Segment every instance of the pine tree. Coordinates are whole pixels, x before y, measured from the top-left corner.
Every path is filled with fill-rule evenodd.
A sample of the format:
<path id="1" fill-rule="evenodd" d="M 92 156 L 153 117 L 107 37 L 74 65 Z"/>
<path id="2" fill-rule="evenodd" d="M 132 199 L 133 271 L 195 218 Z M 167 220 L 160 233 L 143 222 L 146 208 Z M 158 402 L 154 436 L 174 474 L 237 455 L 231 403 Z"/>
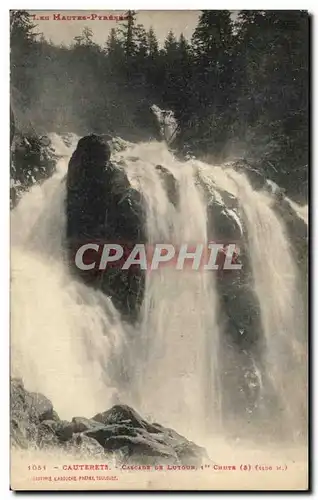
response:
<path id="1" fill-rule="evenodd" d="M 125 16 L 127 20 L 127 23 L 122 25 L 123 26 L 119 29 L 120 39 L 123 43 L 125 51 L 126 58 L 128 59 L 135 55 L 137 50 L 136 35 L 136 30 L 135 32 L 136 24 L 136 13 L 132 10 L 128 10 Z"/>
<path id="2" fill-rule="evenodd" d="M 148 51 L 147 60 L 145 68 L 146 77 L 147 81 L 147 88 L 151 88 L 154 94 L 161 94 L 161 86 L 163 85 L 164 77 L 163 63 L 163 59 L 160 54 L 158 41 L 156 37 L 155 32 L 151 26 L 147 34 L 147 39 Z"/>
<path id="3" fill-rule="evenodd" d="M 92 29 L 86 26 L 87 27 L 84 27 L 81 35 L 74 37 L 75 43 L 77 45 L 86 46 L 90 46 L 94 44 L 93 39 L 92 41 L 93 36 L 93 32 Z"/>
<path id="4" fill-rule="evenodd" d="M 176 53 L 178 48 L 178 44 L 175 36 L 172 30 L 170 30 L 164 43 L 164 50 L 166 54 L 169 57 L 174 57 Z"/>
<path id="5" fill-rule="evenodd" d="M 11 48 L 15 48 L 16 45 L 23 44 L 30 44 L 35 41 L 38 35 L 35 32 L 36 26 L 33 22 L 31 15 L 27 11 L 21 10 L 10 10 L 10 40 Z"/>
<path id="6" fill-rule="evenodd" d="M 198 25 L 192 37 L 192 44 L 195 54 L 202 60 L 208 64 L 215 61 L 220 56 L 227 55 L 231 47 L 233 32 L 233 25 L 230 14 L 230 11 L 203 11 L 199 19 Z"/>
<path id="7" fill-rule="evenodd" d="M 147 33 L 143 26 L 144 25 L 138 24 L 135 28 L 135 34 L 134 32 L 136 43 L 136 55 L 137 53 L 139 59 L 144 59 L 147 55 L 149 50 Z"/>
<path id="8" fill-rule="evenodd" d="M 155 33 L 152 27 L 151 27 L 148 32 L 147 34 L 148 42 L 148 51 L 150 57 L 154 57 L 154 58 L 158 55 L 159 51 L 159 46 L 158 41 L 156 37 Z"/>
<path id="9" fill-rule="evenodd" d="M 116 72 L 120 72 L 122 69 L 124 58 L 125 52 L 123 43 L 120 40 L 118 31 L 114 28 L 112 28 L 107 40 L 106 45 L 107 62 L 108 64 L 110 73 Z"/>
<path id="10" fill-rule="evenodd" d="M 31 15 L 27 12 L 23 10 L 12 10 L 10 13 L 10 56 L 11 82 L 15 95 L 19 95 L 20 106 L 23 108 L 27 107 L 33 96 L 37 74 L 35 70 L 37 65 L 36 56 L 36 51 L 37 47 L 36 42 L 39 35 L 36 31 L 36 26 L 33 21 Z"/>
<path id="11" fill-rule="evenodd" d="M 176 64 L 178 56 L 178 43 L 176 38 L 172 30 L 170 30 L 164 42 L 164 46 L 162 52 L 163 75 L 164 75 L 162 86 L 163 86 L 163 90 L 162 95 L 169 108 L 173 110 L 175 109 L 175 104 L 178 98 L 177 95 L 179 92 L 177 81 L 177 69 Z"/>
<path id="12" fill-rule="evenodd" d="M 193 93 L 190 104 L 192 116 L 192 121 L 195 125 L 194 135 L 198 137 L 198 142 L 200 150 L 220 152 L 229 135 L 230 107 L 233 98 L 231 94 L 233 66 L 231 46 L 233 42 L 233 25 L 229 11 L 203 11 L 199 19 L 199 23 L 192 37 L 193 65 L 193 78 L 192 83 Z"/>

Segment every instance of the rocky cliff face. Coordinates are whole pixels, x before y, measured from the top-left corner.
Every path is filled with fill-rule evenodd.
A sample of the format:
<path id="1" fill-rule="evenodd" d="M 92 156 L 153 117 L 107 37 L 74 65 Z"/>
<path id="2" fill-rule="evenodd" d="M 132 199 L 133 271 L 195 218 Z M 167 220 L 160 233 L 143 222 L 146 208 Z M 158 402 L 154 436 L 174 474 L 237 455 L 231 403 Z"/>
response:
<path id="1" fill-rule="evenodd" d="M 12 208 L 18 203 L 19 199 L 23 193 L 34 185 L 43 181 L 52 176 L 56 169 L 57 157 L 54 150 L 51 146 L 48 137 L 39 135 L 33 131 L 23 132 L 18 128 L 13 111 L 10 107 L 10 145 L 11 149 L 10 176 L 10 199 Z"/>
<path id="2" fill-rule="evenodd" d="M 74 272 L 88 285 L 100 289 L 110 298 L 126 322 L 135 323 L 139 318 L 140 309 L 144 299 L 145 283 L 144 271 L 137 269 L 122 270 L 118 267 L 108 268 L 106 273 L 82 272 L 75 268 L 74 253 L 80 245 L 89 242 L 113 243 L 117 242 L 127 247 L 147 241 L 146 228 L 146 203 L 142 194 L 131 186 L 125 168 L 125 154 L 118 154 L 128 146 L 125 141 L 92 135 L 81 138 L 69 163 L 67 179 L 67 199 L 66 204 L 68 245 Z M 216 286 L 220 306 L 219 317 L 223 332 L 221 341 L 224 345 L 223 374 L 223 387 L 238 386 L 238 401 L 233 405 L 231 391 L 224 390 L 224 410 L 235 407 L 238 413 L 257 412 L 256 403 L 261 382 L 256 375 L 254 360 L 261 362 L 261 352 L 265 342 L 262 333 L 260 304 L 253 287 L 253 276 L 250 260 L 247 228 L 239 208 L 239 200 L 229 192 L 219 190 L 213 194 L 202 183 L 201 188 L 206 201 L 208 238 L 213 241 L 236 242 L 241 249 L 242 271 L 225 273 L 217 277 Z M 253 171 L 248 175 L 255 190 L 271 190 L 272 206 L 284 222 L 289 241 L 294 249 L 295 260 L 299 267 L 300 294 L 307 300 L 307 224 L 278 187 Z M 149 168 L 155 168 L 171 203 L 177 212 L 180 208 L 179 181 L 164 164 L 156 165 L 157 158 L 151 158 Z M 240 381 L 236 367 L 238 358 L 243 368 L 240 372 Z M 28 162 L 23 153 L 22 160 Z M 236 169 L 244 169 L 239 164 Z M 48 169 L 45 175 L 50 176 Z"/>
<path id="3" fill-rule="evenodd" d="M 137 243 L 146 242 L 145 225 L 146 218 L 145 211 L 145 203 L 141 194 L 132 188 L 125 172 L 120 166 L 110 161 L 110 147 L 102 137 L 93 134 L 85 137 L 80 140 L 69 162 L 67 178 L 67 236 L 72 262 L 74 262 L 74 256 L 79 246 L 89 242 L 112 243 L 118 243 L 128 249 L 133 247 Z M 107 269 L 107 273 L 91 272 L 75 270 L 85 282 L 99 288 L 112 298 L 114 304 L 125 317 L 133 321 L 137 318 L 140 306 L 142 302 L 144 289 L 144 272 L 136 269 L 123 270 L 118 267 Z"/>
<path id="4" fill-rule="evenodd" d="M 67 235 L 73 249 L 77 248 L 78 243 L 99 239 L 104 242 L 118 242 L 124 245 L 146 242 L 146 205 L 142 195 L 131 187 L 123 166 L 110 159 L 110 154 L 126 148 L 120 141 L 112 140 L 107 144 L 100 136 L 91 135 L 80 140 L 69 164 L 67 188 L 67 216 L 68 224 Z M 247 230 L 239 213 L 239 202 L 233 195 L 225 191 L 214 195 L 201 183 L 202 193 L 206 200 L 207 212 L 207 234 L 210 241 L 236 242 L 241 250 L 242 271 L 238 272 L 222 273 L 217 282 L 223 315 L 224 329 L 227 333 L 230 343 L 243 350 L 247 347 L 253 346 L 257 355 L 261 329 L 259 304 L 251 285 L 253 280 L 249 256 Z M 101 279 L 99 274 L 83 275 L 86 282 L 97 283 L 106 294 L 111 296 L 116 307 L 127 319 L 135 321 L 138 316 L 144 293 L 145 278 L 142 271 L 134 269 L 133 272 L 110 268 Z M 283 192 L 277 187 L 274 192 L 271 184 L 265 177 L 252 170 L 244 169 L 244 165 L 238 164 L 233 166 L 237 171 L 245 170 L 255 190 L 270 190 L 273 197 L 273 205 L 285 224 L 291 241 L 295 246 L 295 252 L 306 282 L 307 264 L 307 225 L 298 216 L 286 200 Z M 172 173 L 163 165 L 155 166 L 161 178 L 170 202 L 178 211 L 179 199 L 179 185 Z"/>
<path id="5" fill-rule="evenodd" d="M 58 449 L 78 456 L 96 458 L 106 455 L 109 460 L 113 459 L 120 463 L 153 465 L 160 464 L 187 465 L 199 466 L 203 460 L 209 461 L 205 449 L 188 440 L 172 429 L 166 428 L 157 423 L 150 423 L 145 420 L 133 409 L 126 405 L 115 405 L 110 409 L 96 415 L 91 418 L 75 417 L 70 421 L 61 420 L 55 411 L 52 404 L 44 395 L 27 391 L 20 379 L 11 379 L 11 443 L 13 447 L 25 449 Z"/>

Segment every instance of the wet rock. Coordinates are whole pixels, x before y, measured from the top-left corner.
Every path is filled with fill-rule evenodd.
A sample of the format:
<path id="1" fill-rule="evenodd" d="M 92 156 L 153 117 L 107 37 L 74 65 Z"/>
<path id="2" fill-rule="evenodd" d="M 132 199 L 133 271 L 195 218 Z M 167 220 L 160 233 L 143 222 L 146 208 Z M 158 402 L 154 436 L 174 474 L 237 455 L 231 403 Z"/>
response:
<path id="1" fill-rule="evenodd" d="M 134 125 L 141 128 L 144 132 L 145 136 L 144 140 L 158 140 L 158 141 L 162 139 L 161 128 L 158 120 L 156 116 L 153 111 L 151 106 L 147 100 L 142 100 L 138 105 L 135 112 L 134 121 Z"/>
<path id="2" fill-rule="evenodd" d="M 125 251 L 133 247 L 137 243 L 146 242 L 145 227 L 145 202 L 142 195 L 132 187 L 124 170 L 121 166 L 110 161 L 111 150 L 107 142 L 101 136 L 92 135 L 81 138 L 70 160 L 67 177 L 67 201 L 66 205 L 67 219 L 67 234 L 68 244 L 71 254 L 71 261 L 75 262 L 75 253 L 80 246 L 88 242 L 113 243 L 124 245 Z M 74 263 L 74 269 L 87 284 L 101 289 L 106 295 L 110 296 L 116 308 L 121 312 L 124 317 L 134 322 L 137 318 L 143 297 L 145 276 L 141 268 L 135 269 L 122 270 L 120 265 L 108 266 L 106 272 L 102 273 L 98 270 L 79 272 Z"/>
<path id="3" fill-rule="evenodd" d="M 15 133 L 15 120 L 13 111 L 11 105 L 10 107 L 10 145 L 11 147 L 12 143 Z"/>
<path id="4" fill-rule="evenodd" d="M 209 460 L 205 449 L 191 442 L 185 440 L 185 441 L 175 446 L 174 449 L 179 460 L 182 465 L 192 465 L 199 466 L 202 462 L 204 458 L 208 462 Z"/>
<path id="5" fill-rule="evenodd" d="M 209 458 L 205 449 L 188 440 L 183 436 L 178 433 L 173 429 L 165 428 L 161 426 L 161 435 L 157 436 L 156 440 L 164 443 L 173 449 L 177 456 L 179 463 L 183 465 L 192 465 L 199 466 L 203 460 L 209 461 Z"/>
<path id="6" fill-rule="evenodd" d="M 30 421 L 37 423 L 57 416 L 53 409 L 53 406 L 50 400 L 41 394 L 27 391 L 25 389 L 21 379 L 11 379 L 11 417 L 21 419 L 21 417 L 27 416 Z"/>
<path id="7" fill-rule="evenodd" d="M 156 165 L 155 169 L 159 172 L 163 182 L 169 201 L 176 207 L 178 206 L 179 202 L 179 191 L 176 179 L 170 171 L 161 165 Z"/>
<path id="8" fill-rule="evenodd" d="M 26 403 L 29 405 L 31 418 L 38 419 L 41 423 L 41 421 L 46 420 L 53 419 L 53 406 L 50 400 L 41 394 L 37 393 L 28 393 L 26 396 Z"/>
<path id="9" fill-rule="evenodd" d="M 52 431 L 54 434 L 57 428 L 58 428 L 59 422 L 55 420 L 45 420 L 41 422 L 41 425 L 42 427 L 51 431 Z"/>
<path id="10" fill-rule="evenodd" d="M 229 209 L 213 200 L 209 202 L 207 209 L 207 215 L 209 227 L 209 236 L 212 241 L 221 242 L 224 244 L 238 242 L 241 240 L 243 235 L 242 230 L 242 225 L 238 216 L 234 209 Z"/>
<path id="11" fill-rule="evenodd" d="M 122 423 L 126 422 L 138 427 L 142 428 L 144 426 L 144 422 L 140 415 L 133 409 L 126 405 L 114 405 L 111 409 L 104 412 L 96 414 L 93 418 L 93 420 L 101 423 L 105 425 L 113 424 Z"/>
<path id="12" fill-rule="evenodd" d="M 178 122 L 175 117 L 173 112 L 170 110 L 165 110 L 158 107 L 157 105 L 153 104 L 150 108 L 155 117 L 157 121 L 159 126 L 161 139 L 163 139 L 169 146 L 173 144 L 179 132 Z"/>
<path id="13" fill-rule="evenodd" d="M 173 463 L 198 464 L 206 455 L 205 450 L 191 442 L 171 429 L 164 428 L 158 424 L 151 424 L 146 421 L 134 410 L 128 406 L 124 405 L 117 405 L 106 412 L 97 415 L 93 418 L 106 426 L 96 431 L 87 432 L 86 434 L 94 438 L 108 451 L 114 452 L 119 450 L 127 457 L 131 460 L 135 460 L 144 454 L 152 456 L 152 463 L 160 463 L 159 459 Z"/>
<path id="14" fill-rule="evenodd" d="M 296 262 L 300 267 L 304 276 L 307 276 L 308 254 L 308 226 L 304 220 L 300 217 L 290 204 L 286 198 L 285 198 L 275 200 L 274 205 L 275 209 L 285 224 L 294 252 Z"/>
<path id="15" fill-rule="evenodd" d="M 52 403 L 44 395 L 37 393 L 32 393 L 25 390 L 23 383 L 21 379 L 11 379 L 11 439 L 17 446 L 25 447 L 26 443 L 29 442 L 35 444 L 41 438 L 45 428 L 40 426 L 43 421 L 52 418 L 56 415 L 53 409 Z M 43 432 L 39 437 L 39 429 Z M 48 431 L 48 435 L 52 432 Z"/>
<path id="16" fill-rule="evenodd" d="M 280 199 L 276 199 L 274 206 L 276 211 L 282 220 L 285 226 L 291 246 L 291 250 L 298 269 L 297 278 L 299 286 L 299 303 L 302 307 L 302 313 L 306 330 L 308 325 L 308 312 L 305 304 L 308 304 L 308 246 L 309 240 L 308 225 L 292 205 L 288 199 L 285 197 Z"/>
<path id="17" fill-rule="evenodd" d="M 67 421 L 62 421 L 58 422 L 56 427 L 55 429 L 55 433 L 59 440 L 62 441 L 67 441 L 72 438 L 73 432 L 74 434 L 74 429 L 73 424 Z"/>
<path id="18" fill-rule="evenodd" d="M 69 453 L 77 457 L 96 459 L 100 458 L 105 457 L 105 451 L 103 447 L 94 439 L 89 437 L 84 434 L 77 433 L 79 434 L 73 434 L 72 438 L 64 444 L 64 450 Z"/>
<path id="19" fill-rule="evenodd" d="M 136 429 L 130 426 L 117 424 L 112 424 L 114 425 L 101 426 L 98 428 L 91 430 L 85 432 L 85 435 L 91 438 L 93 438 L 98 441 L 104 448 L 108 439 L 114 436 L 119 436 L 136 437 L 138 433 Z"/>
<path id="20" fill-rule="evenodd" d="M 135 410 L 130 407 L 126 405 L 114 405 L 111 409 L 106 411 L 107 412 L 100 413 L 94 416 L 93 419 L 94 420 L 101 423 L 105 425 L 118 424 L 127 424 L 135 428 L 144 429 L 149 432 L 158 432 L 157 428 L 151 424 L 145 421 Z"/>
<path id="21" fill-rule="evenodd" d="M 10 433 L 10 442 L 12 447 L 23 448 L 21 449 L 26 449 L 30 446 L 30 441 L 29 437 L 26 432 L 25 426 L 14 418 L 11 418 L 10 425 L 11 430 Z"/>
<path id="22" fill-rule="evenodd" d="M 234 163 L 233 166 L 237 171 L 244 173 L 248 176 L 250 183 L 255 190 L 261 190 L 266 184 L 266 178 L 260 166 L 256 169 L 255 166 L 251 165 L 249 161 L 243 159 Z"/>
<path id="23" fill-rule="evenodd" d="M 198 446 L 173 430 L 156 423 L 152 424 L 143 419 L 135 410 L 126 405 L 116 405 L 107 411 L 97 414 L 94 418 L 74 417 L 71 422 L 54 419 L 43 419 L 49 400 L 42 395 L 30 393 L 23 388 L 22 380 L 11 380 L 11 434 L 12 446 L 26 449 L 30 447 L 62 449 L 76 456 L 97 458 L 106 454 L 111 458 L 121 462 L 155 465 L 160 463 L 182 465 L 197 465 L 208 458 L 204 449 Z M 39 404 L 39 409 L 36 413 L 33 406 L 29 403 L 35 399 Z M 50 409 L 50 413 L 54 415 L 54 410 Z"/>
<path id="24" fill-rule="evenodd" d="M 239 270 L 216 271 L 214 277 L 219 303 L 219 320 L 223 334 L 220 339 L 221 346 L 219 356 L 219 361 L 223 368 L 220 380 L 222 391 L 222 403 L 224 414 L 224 420 L 235 411 L 237 415 L 246 417 L 246 412 L 255 408 L 255 394 L 259 389 L 260 381 L 257 380 L 258 388 L 252 388 L 244 374 L 248 371 L 255 371 L 256 367 L 261 361 L 261 356 L 263 341 L 260 308 L 259 300 L 254 289 L 247 230 L 242 216 L 237 198 L 224 190 L 214 188 L 213 194 L 203 191 L 208 200 L 207 211 L 207 232 L 209 241 L 215 241 L 222 244 L 235 243 L 239 250 L 239 256 L 238 261 L 243 267 Z M 233 387 L 237 388 L 234 394 Z M 261 188 L 262 182 L 257 187 Z M 240 358 L 240 362 L 235 361 Z"/>
<path id="25" fill-rule="evenodd" d="M 40 423 L 37 427 L 36 444 L 39 448 L 49 448 L 47 447 L 53 448 L 59 445 L 59 440 L 57 434 L 56 436 L 56 431 L 58 424 L 56 421 L 50 420 L 45 420 Z"/>
<path id="26" fill-rule="evenodd" d="M 100 429 L 98 428 L 103 427 L 97 422 L 96 422 L 92 419 L 90 419 L 82 417 L 74 417 L 72 420 L 72 425 L 74 434 L 75 433 L 81 433 L 86 431 Z"/>
<path id="27" fill-rule="evenodd" d="M 124 455 L 132 462 L 134 461 L 140 463 L 141 457 L 143 457 L 143 462 L 152 465 L 159 463 L 164 463 L 168 462 L 172 464 L 178 464 L 178 457 L 174 449 L 153 439 L 148 439 L 142 436 L 114 436 L 107 439 L 104 446 L 105 450 L 113 452 L 120 450 L 124 451 Z"/>
<path id="28" fill-rule="evenodd" d="M 110 162 L 110 149 L 108 143 L 95 134 L 81 138 L 77 147 L 70 160 L 67 177 L 67 234 L 68 238 L 77 240 L 93 238 L 99 238 L 111 243 L 120 240 L 127 242 L 132 242 L 136 239 L 144 240 L 143 228 L 142 197 L 136 190 L 131 187 L 125 171 L 117 165 Z"/>

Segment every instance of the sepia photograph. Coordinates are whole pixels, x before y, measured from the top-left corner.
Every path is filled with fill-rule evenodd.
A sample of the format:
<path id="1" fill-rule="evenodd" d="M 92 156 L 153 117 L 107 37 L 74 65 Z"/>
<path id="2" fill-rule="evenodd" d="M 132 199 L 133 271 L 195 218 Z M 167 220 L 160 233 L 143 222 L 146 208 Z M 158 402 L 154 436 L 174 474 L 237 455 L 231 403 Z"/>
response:
<path id="1" fill-rule="evenodd" d="M 10 486 L 12 491 L 308 491 L 309 396 L 308 311 L 308 214 L 310 67 L 310 13 L 304 10 L 10 10 L 10 237 Z"/>

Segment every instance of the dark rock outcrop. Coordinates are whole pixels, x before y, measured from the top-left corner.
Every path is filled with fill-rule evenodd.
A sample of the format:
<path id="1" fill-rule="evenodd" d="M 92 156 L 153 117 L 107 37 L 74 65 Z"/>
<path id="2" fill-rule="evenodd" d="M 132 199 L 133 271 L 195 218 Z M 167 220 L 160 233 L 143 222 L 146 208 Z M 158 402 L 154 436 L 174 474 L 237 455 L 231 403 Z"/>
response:
<path id="1" fill-rule="evenodd" d="M 115 405 L 109 410 L 105 412 L 97 414 L 93 417 L 93 421 L 99 422 L 105 425 L 115 425 L 119 424 L 127 423 L 135 428 L 139 428 L 151 433 L 155 433 L 159 432 L 156 426 L 149 423 L 142 419 L 138 413 L 127 405 Z"/>
<path id="2" fill-rule="evenodd" d="M 54 411 L 51 402 L 44 396 L 26 391 L 21 380 L 11 379 L 11 431 L 12 445 L 17 447 L 26 449 L 32 447 L 40 449 L 62 449 L 73 454 L 92 457 L 107 456 L 120 462 L 155 465 L 165 463 L 170 464 L 199 466 L 203 459 L 209 460 L 205 449 L 188 440 L 173 430 L 154 423 L 147 422 L 133 409 L 125 405 L 117 405 L 106 411 L 96 415 L 90 419 L 82 417 L 74 417 L 71 422 L 60 420 Z"/>
<path id="3" fill-rule="evenodd" d="M 223 334 L 220 340 L 222 346 L 219 356 L 223 369 L 220 380 L 222 389 L 222 402 L 225 421 L 228 415 L 232 415 L 234 407 L 237 416 L 246 419 L 252 411 L 257 413 L 255 393 L 260 390 L 260 381 L 254 377 L 255 369 L 253 359 L 260 360 L 260 355 L 262 340 L 262 332 L 259 301 L 252 286 L 253 282 L 246 228 L 240 213 L 238 199 L 228 192 L 216 188 L 213 195 L 199 179 L 197 179 L 207 203 L 207 232 L 208 240 L 223 244 L 236 244 L 239 250 L 239 256 L 236 262 L 242 264 L 242 269 L 228 271 L 220 269 L 216 274 L 216 285 L 220 307 L 219 312 L 219 319 Z M 240 359 L 239 366 L 236 359 Z M 220 263 L 219 257 L 216 262 Z"/>
<path id="4" fill-rule="evenodd" d="M 11 147 L 12 143 L 15 133 L 15 120 L 13 111 L 11 105 L 10 107 L 10 145 Z"/>
<path id="5" fill-rule="evenodd" d="M 270 386 L 271 381 L 264 379 L 263 355 L 265 344 L 261 314 L 261 305 L 255 291 L 250 251 L 249 236 L 243 213 L 236 198 L 227 193 L 216 188 L 219 196 L 214 196 L 202 185 L 203 193 L 207 201 L 207 227 L 208 239 L 222 243 L 236 243 L 240 250 L 240 259 L 242 270 L 218 273 L 216 283 L 220 307 L 219 319 L 223 333 L 221 337 L 220 362 L 223 368 L 221 378 L 222 402 L 225 419 L 234 412 L 246 422 L 252 414 L 260 417 L 264 410 L 259 403 L 262 385 Z M 307 303 L 308 227 L 304 220 L 297 214 L 281 189 L 273 182 L 268 180 L 256 171 L 245 171 L 255 190 L 267 192 L 272 201 L 272 207 L 285 226 L 298 269 L 300 313 L 305 317 L 301 302 Z M 274 396 L 268 396 L 272 402 Z"/>
<path id="6" fill-rule="evenodd" d="M 80 246 L 88 242 L 115 244 L 121 244 L 127 252 L 137 243 L 145 242 L 145 203 L 141 194 L 131 186 L 125 171 L 119 166 L 110 161 L 110 147 L 102 136 L 92 135 L 81 138 L 70 160 L 67 177 L 67 237 L 72 262 L 74 262 L 75 253 Z M 124 317 L 133 321 L 138 317 L 139 308 L 143 299 L 144 283 L 144 273 L 139 269 L 122 270 L 118 265 L 113 267 L 108 266 L 103 274 L 97 270 L 90 272 L 85 271 L 80 273 L 81 277 L 86 283 L 99 288 L 106 294 L 110 296 L 114 304 Z"/>
<path id="7" fill-rule="evenodd" d="M 178 205 L 179 201 L 179 191 L 177 182 L 175 178 L 171 172 L 167 169 L 161 165 L 156 165 L 156 169 L 160 174 L 161 177 L 164 184 L 165 189 L 168 196 L 169 201 L 176 207 Z"/>
<path id="8" fill-rule="evenodd" d="M 40 183 L 52 176 L 56 169 L 57 157 L 53 148 L 51 147 L 49 139 L 45 140 L 35 134 L 24 135 L 15 130 L 11 149 L 11 165 L 10 174 L 11 180 L 10 197 L 12 209 L 17 204 L 22 194 L 35 184 Z"/>
<path id="9" fill-rule="evenodd" d="M 11 441 L 13 446 L 18 446 L 26 449 L 30 443 L 36 443 L 43 438 L 44 433 L 47 439 L 53 433 L 52 428 L 45 427 L 44 421 L 51 421 L 53 426 L 59 419 L 58 415 L 54 412 L 52 404 L 46 397 L 41 394 L 29 392 L 25 390 L 21 379 L 11 379 L 11 392 L 10 396 L 11 404 Z"/>
<path id="10" fill-rule="evenodd" d="M 138 104 L 138 106 L 135 111 L 133 122 L 137 127 L 143 129 L 145 136 L 144 140 L 161 140 L 162 138 L 161 134 L 160 125 L 148 102 L 145 100 Z"/>
<path id="11" fill-rule="evenodd" d="M 266 176 L 261 168 L 256 168 L 248 161 L 243 159 L 235 162 L 233 166 L 237 171 L 246 174 L 254 190 L 258 190 L 262 189 L 266 183 Z"/>
<path id="12" fill-rule="evenodd" d="M 307 280 L 308 272 L 308 226 L 303 219 L 302 220 L 285 198 L 280 199 L 276 199 L 274 206 L 275 209 L 283 221 L 287 230 L 289 239 L 293 248 L 295 260 L 301 271 L 302 276 Z"/>

